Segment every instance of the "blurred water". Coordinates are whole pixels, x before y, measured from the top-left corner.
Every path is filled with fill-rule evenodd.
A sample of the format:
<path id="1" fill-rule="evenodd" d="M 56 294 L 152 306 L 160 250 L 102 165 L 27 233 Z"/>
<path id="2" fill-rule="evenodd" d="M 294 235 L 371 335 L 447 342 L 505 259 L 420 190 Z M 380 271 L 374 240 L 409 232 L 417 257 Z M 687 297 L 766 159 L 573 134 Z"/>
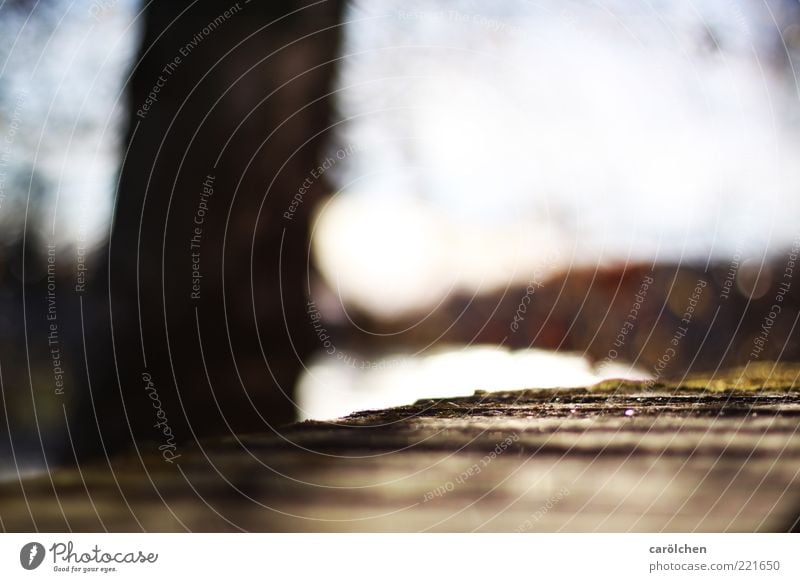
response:
<path id="1" fill-rule="evenodd" d="M 353 354 L 320 355 L 308 368 L 298 385 L 298 406 L 301 419 L 335 419 L 357 411 L 405 405 L 422 398 L 447 398 L 472 395 L 477 390 L 493 391 L 532 388 L 583 387 L 610 378 L 644 380 L 650 377 L 648 373 L 634 366 L 616 363 L 601 368 L 592 366 L 590 362 L 579 354 L 561 353 L 533 349 L 512 351 L 494 346 L 453 347 L 424 355 L 394 354 L 373 361 Z"/>

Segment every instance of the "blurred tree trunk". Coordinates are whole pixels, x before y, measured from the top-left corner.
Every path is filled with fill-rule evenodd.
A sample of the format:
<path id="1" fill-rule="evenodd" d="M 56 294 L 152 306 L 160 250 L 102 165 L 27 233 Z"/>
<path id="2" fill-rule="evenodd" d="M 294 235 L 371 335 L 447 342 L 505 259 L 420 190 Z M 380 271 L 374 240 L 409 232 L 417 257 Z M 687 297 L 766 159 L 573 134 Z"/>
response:
<path id="1" fill-rule="evenodd" d="M 294 418 L 293 387 L 312 344 L 305 319 L 310 211 L 316 198 L 327 189 L 324 180 L 317 180 L 295 201 L 299 188 L 320 162 L 331 118 L 331 89 L 339 42 L 340 3 L 242 2 L 228 4 L 204 0 L 188 5 L 151 1 L 144 10 L 145 28 L 138 61 L 134 66 L 128 93 L 130 129 L 118 190 L 112 233 L 108 247 L 108 281 L 93 287 L 95 329 L 106 328 L 88 338 L 92 388 L 79 417 L 87 451 L 99 444 L 92 420 L 96 416 L 105 446 L 130 446 L 133 440 L 162 448 L 165 458 L 179 453 L 179 443 L 208 435 L 269 430 Z"/>

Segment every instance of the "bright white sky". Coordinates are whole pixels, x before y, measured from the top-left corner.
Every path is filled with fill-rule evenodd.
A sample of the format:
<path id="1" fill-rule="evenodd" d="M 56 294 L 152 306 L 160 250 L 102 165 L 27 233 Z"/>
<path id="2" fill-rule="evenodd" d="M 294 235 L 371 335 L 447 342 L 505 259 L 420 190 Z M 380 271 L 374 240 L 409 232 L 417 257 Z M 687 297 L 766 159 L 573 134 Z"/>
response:
<path id="1" fill-rule="evenodd" d="M 25 14 L 16 15 L 6 6 L 0 10 L 0 144 L 7 136 L 14 119 L 19 126 L 8 146 L 10 163 L 6 169 L 5 202 L 0 209 L 0 228 L 9 231 L 21 228 L 20 208 L 24 210 L 26 198 L 31 194 L 30 226 L 41 228 L 46 239 L 69 245 L 82 236 L 88 243 L 99 242 L 107 236 L 126 117 L 126 94 L 123 85 L 128 76 L 138 47 L 141 20 L 135 20 L 140 4 L 135 0 L 116 0 L 112 2 L 79 0 L 72 2 L 39 2 L 31 18 L 25 20 Z M 45 193 L 41 199 L 28 190 L 28 173 L 35 169 L 35 181 Z"/>
<path id="2" fill-rule="evenodd" d="M 796 84 L 788 65 L 782 69 L 766 48 L 780 44 L 779 30 L 795 52 L 800 46 L 797 25 L 775 25 L 783 16 L 779 9 L 734 0 L 643 3 L 619 2 L 439 2 L 433 12 L 427 2 L 359 1 L 348 13 L 346 54 L 339 95 L 342 115 L 350 120 L 340 128 L 341 142 L 357 151 L 336 165 L 339 191 L 321 213 L 314 238 L 320 264 L 342 299 L 384 314 L 430 307 L 455 289 L 473 292 L 529 281 L 532 271 L 550 266 L 589 265 L 630 261 L 726 261 L 741 247 L 749 258 L 782 251 L 797 234 L 800 211 L 800 119 Z"/>

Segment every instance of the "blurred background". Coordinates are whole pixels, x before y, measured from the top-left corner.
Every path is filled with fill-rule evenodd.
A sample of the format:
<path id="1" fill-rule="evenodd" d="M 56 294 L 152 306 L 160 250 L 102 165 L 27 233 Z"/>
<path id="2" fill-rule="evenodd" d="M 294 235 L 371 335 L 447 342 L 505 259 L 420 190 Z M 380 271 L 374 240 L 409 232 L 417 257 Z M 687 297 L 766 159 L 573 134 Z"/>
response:
<path id="1" fill-rule="evenodd" d="M 243 304 L 278 305 L 283 316 L 260 328 L 261 308 L 227 311 L 210 334 L 245 336 L 227 328 L 228 320 L 256 321 L 255 347 L 207 346 L 203 357 L 230 349 L 237 372 L 209 381 L 215 399 L 241 387 L 246 396 L 277 389 L 247 377 L 245 364 L 266 371 L 294 408 L 287 418 L 333 419 L 351 412 L 485 390 L 584 385 L 606 378 L 653 379 L 767 360 L 799 360 L 800 283 L 795 270 L 800 241 L 800 83 L 800 6 L 795 0 L 705 0 L 646 3 L 567 1 L 336 2 L 317 20 L 305 18 L 303 3 L 278 2 L 274 8 L 204 2 L 166 10 L 131 0 L 15 1 L 0 3 L 0 377 L 7 446 L 0 450 L 0 466 L 10 473 L 47 466 L 46 442 L 73 443 L 70 423 L 101 425 L 95 397 L 99 389 L 127 394 L 126 377 L 115 368 L 120 346 L 106 338 L 108 301 L 130 316 L 109 333 L 139 339 L 141 297 L 170 293 L 167 228 L 197 211 L 199 185 L 224 154 L 261 165 L 251 196 L 263 227 L 228 227 L 241 179 L 252 170 L 231 165 L 229 189 L 221 177 L 214 187 L 221 231 L 204 241 L 210 281 L 225 269 L 215 252 L 236 252 L 243 264 L 221 278 L 238 273 Z M 108 280 L 117 264 L 159 266 L 142 258 L 132 242 L 116 260 L 108 237 L 119 230 L 135 241 L 152 236 L 163 277 L 150 288 L 131 272 L 126 297 L 119 299 Z M 285 233 L 300 224 L 298 250 L 289 256 L 298 276 L 253 283 L 264 266 L 252 248 L 284 248 Z M 236 50 L 256 25 L 268 27 L 261 56 L 289 55 L 257 77 Z M 186 130 L 164 161 L 172 173 L 161 172 L 137 152 L 160 152 L 163 135 Z M 323 64 L 332 72 L 281 100 L 273 92 Z M 181 190 L 182 150 L 205 148 L 191 187 Z M 208 116 L 225 116 L 233 129 L 191 141 Z M 293 350 L 281 349 L 277 368 L 262 340 L 283 329 Z M 179 200 L 147 215 L 128 192 Z M 332 35 L 307 49 L 288 41 L 307 31 Z M 275 138 L 272 128 L 299 119 L 293 138 Z M 186 411 L 170 354 L 176 399 L 172 418 Z M 306 119 L 306 108 L 324 94 L 326 111 Z M 184 285 L 193 273 L 187 247 L 179 270 Z M 189 311 L 185 331 L 200 333 L 200 316 Z M 196 123 L 181 119 L 200 94 Z M 162 74 L 167 87 L 142 110 Z M 185 63 L 175 76 L 163 70 L 175 57 Z M 93 359 L 87 336 L 103 344 Z M 232 301 L 220 282 L 220 306 Z M 303 335 L 308 349 L 295 348 L 295 337 Z M 190 420 L 183 439 L 195 437 Z M 262 121 L 250 113 L 269 108 Z M 216 305 L 213 296 L 196 314 Z M 125 424 L 109 412 L 107 423 Z M 96 296 L 84 295 L 88 279 Z"/>
<path id="2" fill-rule="evenodd" d="M 310 417 L 345 413 L 354 390 L 371 406 L 385 406 L 375 387 L 400 405 L 413 385 L 423 397 L 473 392 L 474 388 L 581 385 L 601 377 L 652 377 L 698 278 L 708 282 L 689 335 L 670 362 L 670 374 L 746 362 L 752 349 L 752 333 L 775 301 L 775 285 L 784 279 L 785 256 L 800 241 L 800 125 L 796 60 L 800 50 L 797 2 L 704 1 L 645 4 L 626 2 L 446 2 L 438 3 L 352 2 L 347 8 L 344 53 L 337 89 L 338 124 L 332 152 L 335 193 L 318 209 L 313 237 L 315 257 L 328 285 L 318 307 L 337 327 L 339 343 L 355 326 L 362 334 L 360 347 L 409 341 L 408 352 L 374 362 L 370 356 L 319 357 L 302 384 L 303 407 Z M 769 346 L 770 359 L 797 357 L 795 302 L 781 314 Z M 627 318 L 646 274 L 656 277 L 636 319 Z M 558 358 L 530 347 L 574 353 L 582 357 Z M 451 344 L 445 354 L 427 355 L 443 343 Z M 621 329 L 626 332 L 624 345 L 614 345 Z"/>

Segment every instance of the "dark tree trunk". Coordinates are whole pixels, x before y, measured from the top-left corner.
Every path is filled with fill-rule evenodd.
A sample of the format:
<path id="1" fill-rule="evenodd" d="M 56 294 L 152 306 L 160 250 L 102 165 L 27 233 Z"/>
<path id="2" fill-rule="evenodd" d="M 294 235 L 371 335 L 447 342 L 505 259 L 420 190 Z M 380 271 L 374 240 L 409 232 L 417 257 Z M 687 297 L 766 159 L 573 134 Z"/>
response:
<path id="1" fill-rule="evenodd" d="M 308 4 L 285 2 L 226 4 L 202 0 L 186 7 L 180 3 L 152 2 L 146 7 L 144 37 L 129 89 L 130 129 L 107 253 L 108 280 L 93 286 L 95 329 L 107 328 L 89 338 L 93 389 L 80 417 L 84 432 L 83 448 L 90 451 L 100 443 L 93 426 L 96 415 L 105 446 L 131 446 L 132 438 L 145 447 L 160 447 L 166 460 L 180 453 L 180 443 L 215 434 L 267 431 L 294 419 L 293 387 L 312 344 L 305 317 L 310 209 L 327 184 L 319 179 L 295 201 L 295 194 L 322 158 L 331 118 L 330 92 L 338 54 L 340 1 Z"/>

